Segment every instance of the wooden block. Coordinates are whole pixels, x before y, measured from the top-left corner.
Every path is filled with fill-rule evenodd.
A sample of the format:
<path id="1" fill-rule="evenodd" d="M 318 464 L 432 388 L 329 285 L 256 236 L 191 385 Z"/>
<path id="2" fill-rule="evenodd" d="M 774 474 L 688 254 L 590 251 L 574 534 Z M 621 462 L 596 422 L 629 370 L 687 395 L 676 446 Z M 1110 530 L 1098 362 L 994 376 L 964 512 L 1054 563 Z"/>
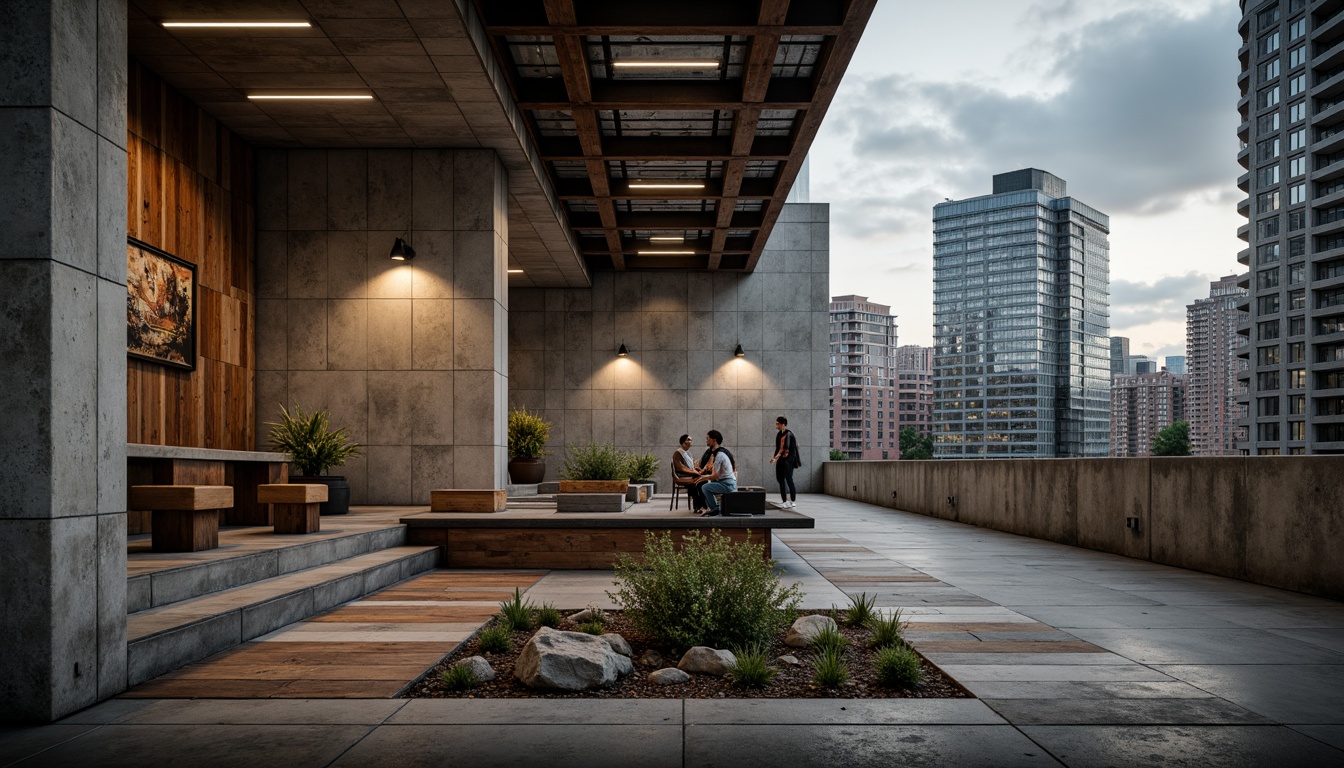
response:
<path id="1" fill-rule="evenodd" d="M 559 493 L 619 493 L 624 495 L 629 489 L 629 481 L 574 481 L 562 480 L 559 484 Z"/>
<path id="2" fill-rule="evenodd" d="M 320 502 L 312 502 L 307 504 L 289 503 L 276 503 L 272 505 L 272 512 L 274 532 L 278 534 L 305 534 L 320 531 Z M 322 487 L 325 491 L 325 486 L 317 486 Z"/>
<path id="3" fill-rule="evenodd" d="M 257 498 L 261 503 L 276 504 L 292 504 L 303 505 L 328 501 L 328 486 L 320 484 L 278 483 L 280 484 L 265 484 L 257 486 Z"/>
<path id="4" fill-rule="evenodd" d="M 233 507 L 233 489 L 228 486 L 202 485 L 150 485 L 146 486 L 133 486 L 130 490 L 130 508 L 138 510 L 166 510 L 189 511 L 227 509 Z"/>
<path id="5" fill-rule="evenodd" d="M 219 516 L 216 508 L 193 510 L 158 509 L 153 511 L 152 549 L 156 552 L 192 552 L 210 550 L 218 547 Z"/>
<path id="6" fill-rule="evenodd" d="M 502 489 L 444 489 L 431 491 L 431 512 L 465 512 L 484 513 L 505 511 L 507 504 L 507 492 Z"/>

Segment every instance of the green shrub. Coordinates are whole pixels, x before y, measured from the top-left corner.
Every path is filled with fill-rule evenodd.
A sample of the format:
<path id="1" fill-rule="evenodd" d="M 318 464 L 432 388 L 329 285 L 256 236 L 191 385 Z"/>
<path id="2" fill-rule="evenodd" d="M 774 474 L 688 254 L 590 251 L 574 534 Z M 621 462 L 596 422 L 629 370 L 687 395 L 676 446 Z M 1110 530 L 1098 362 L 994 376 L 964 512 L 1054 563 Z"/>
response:
<path id="1" fill-rule="evenodd" d="M 849 677 L 848 665 L 845 660 L 843 651 L 835 648 L 829 648 L 814 654 L 812 660 L 814 671 L 813 682 L 824 687 L 836 687 L 845 683 Z"/>
<path id="2" fill-rule="evenodd" d="M 479 647 L 482 652 L 491 653 L 511 651 L 512 645 L 511 631 L 503 626 L 491 626 L 481 631 L 479 637 Z"/>
<path id="3" fill-rule="evenodd" d="M 499 617 L 501 626 L 512 631 L 527 631 L 532 629 L 533 607 L 522 600 L 520 590 L 515 587 L 515 596 L 512 600 L 499 603 L 500 610 Z"/>
<path id="4" fill-rule="evenodd" d="M 880 649 L 876 655 L 874 664 L 877 681 L 883 686 L 908 689 L 919 686 L 923 680 L 923 670 L 920 657 L 913 649 L 903 644 Z"/>
<path id="5" fill-rule="evenodd" d="M 596 620 L 591 620 L 578 625 L 578 631 L 592 635 L 602 635 L 605 631 L 605 625 L 602 621 Z"/>
<path id="6" fill-rule="evenodd" d="M 869 597 L 866 592 L 856 596 L 850 595 L 852 606 L 846 610 L 844 620 L 847 625 L 854 627 L 862 627 L 867 626 L 877 617 L 874 609 L 876 601 L 876 596 Z"/>
<path id="7" fill-rule="evenodd" d="M 629 455 L 628 460 L 628 477 L 631 482 L 641 482 L 649 480 L 656 473 L 660 463 L 658 458 L 652 454 L 644 454 L 642 455 Z"/>
<path id="8" fill-rule="evenodd" d="M 810 643 L 812 649 L 818 654 L 832 651 L 843 654 L 848 646 L 850 641 L 836 629 L 828 627 L 820 632 Z"/>
<path id="9" fill-rule="evenodd" d="M 544 603 L 541 607 L 536 609 L 535 620 L 536 627 L 544 627 L 559 628 L 561 621 L 561 615 L 554 605 L 549 603 Z"/>
<path id="10" fill-rule="evenodd" d="M 540 458 L 549 453 L 545 448 L 552 425 L 538 414 L 521 408 L 510 410 L 508 417 L 508 455 L 514 458 Z"/>
<path id="11" fill-rule="evenodd" d="M 770 655 L 767 647 L 760 644 L 734 649 L 735 662 L 730 666 L 727 675 L 733 685 L 741 687 L 764 688 L 779 671 L 770 665 Z"/>
<path id="12" fill-rule="evenodd" d="M 569 445 L 566 450 L 566 458 L 561 475 L 563 479 L 572 481 L 589 480 L 629 480 L 629 454 L 608 444 Z"/>
<path id="13" fill-rule="evenodd" d="M 618 591 L 607 594 L 622 607 L 635 628 L 653 635 L 659 644 L 678 650 L 700 645 L 721 648 L 766 643 L 794 617 L 801 598 L 799 585 L 782 586 L 773 560 L 765 558 L 761 545 L 735 543 L 715 529 L 706 537 L 700 530 L 681 537 L 680 549 L 670 533 L 647 533 L 644 556 L 620 555 L 613 568 Z"/>
<path id="14" fill-rule="evenodd" d="M 475 687 L 478 683 L 476 676 L 471 667 L 464 665 L 457 665 L 440 672 L 440 680 L 445 687 L 454 691 L 468 690 Z"/>
<path id="15" fill-rule="evenodd" d="M 829 461 L 844 461 L 848 459 L 847 455 L 842 449 L 831 448 L 829 454 Z"/>
<path id="16" fill-rule="evenodd" d="M 907 624 L 900 609 L 896 609 L 889 617 L 876 617 L 871 624 L 872 633 L 870 639 L 871 645 L 877 648 L 883 648 L 904 645 L 905 641 L 903 635 Z"/>
<path id="17" fill-rule="evenodd" d="M 287 460 L 305 476 L 316 476 L 333 467 L 341 466 L 346 459 L 359 456 L 361 452 L 360 446 L 350 441 L 345 429 L 331 430 L 327 412 L 320 410 L 305 415 L 297 404 L 293 416 L 281 405 L 279 422 L 265 422 L 272 428 L 269 437 L 270 446 L 275 450 L 287 454 Z"/>

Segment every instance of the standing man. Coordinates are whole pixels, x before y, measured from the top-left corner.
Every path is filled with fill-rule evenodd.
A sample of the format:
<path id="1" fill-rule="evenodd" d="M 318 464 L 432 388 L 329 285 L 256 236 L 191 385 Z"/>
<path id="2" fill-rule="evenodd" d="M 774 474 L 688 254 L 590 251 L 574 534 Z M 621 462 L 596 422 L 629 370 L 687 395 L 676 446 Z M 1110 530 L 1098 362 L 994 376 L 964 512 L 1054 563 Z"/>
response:
<path id="1" fill-rule="evenodd" d="M 728 493 L 736 491 L 736 474 L 731 455 L 721 445 L 723 438 L 718 430 L 710 430 L 707 434 L 706 444 L 712 453 L 712 467 L 701 490 L 704 498 L 706 516 L 716 516 L 720 514 L 716 494 Z"/>
<path id="2" fill-rule="evenodd" d="M 780 415 L 774 423 L 778 431 L 776 438 L 776 450 L 770 461 L 776 467 L 776 478 L 779 483 L 782 502 L 781 508 L 796 508 L 796 489 L 793 477 L 794 469 L 801 466 L 801 460 L 795 436 L 787 427 L 788 422 L 787 417 Z"/>

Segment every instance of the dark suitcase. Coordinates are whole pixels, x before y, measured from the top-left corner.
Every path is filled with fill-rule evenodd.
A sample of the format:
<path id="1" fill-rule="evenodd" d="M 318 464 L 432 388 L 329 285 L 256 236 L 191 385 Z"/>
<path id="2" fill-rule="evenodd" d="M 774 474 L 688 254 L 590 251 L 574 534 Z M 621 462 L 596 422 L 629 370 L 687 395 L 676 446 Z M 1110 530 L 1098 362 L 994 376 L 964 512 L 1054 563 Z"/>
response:
<path id="1" fill-rule="evenodd" d="M 726 516 L 742 516 L 763 515 L 765 511 L 766 492 L 762 491 L 748 490 L 739 490 L 722 495 L 722 514 Z"/>

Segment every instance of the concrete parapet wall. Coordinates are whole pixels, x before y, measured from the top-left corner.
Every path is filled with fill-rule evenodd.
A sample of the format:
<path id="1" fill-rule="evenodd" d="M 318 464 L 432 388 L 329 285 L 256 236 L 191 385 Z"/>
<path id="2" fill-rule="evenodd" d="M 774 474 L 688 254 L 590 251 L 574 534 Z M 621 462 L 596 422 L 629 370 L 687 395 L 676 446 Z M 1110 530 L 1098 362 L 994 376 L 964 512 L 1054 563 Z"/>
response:
<path id="1" fill-rule="evenodd" d="M 1255 457 L 827 462 L 824 466 L 824 490 L 829 495 L 1164 564 L 1340 599 L 1344 593 L 1344 456 Z M 1138 530 L 1125 526 L 1128 518 L 1138 518 Z"/>

